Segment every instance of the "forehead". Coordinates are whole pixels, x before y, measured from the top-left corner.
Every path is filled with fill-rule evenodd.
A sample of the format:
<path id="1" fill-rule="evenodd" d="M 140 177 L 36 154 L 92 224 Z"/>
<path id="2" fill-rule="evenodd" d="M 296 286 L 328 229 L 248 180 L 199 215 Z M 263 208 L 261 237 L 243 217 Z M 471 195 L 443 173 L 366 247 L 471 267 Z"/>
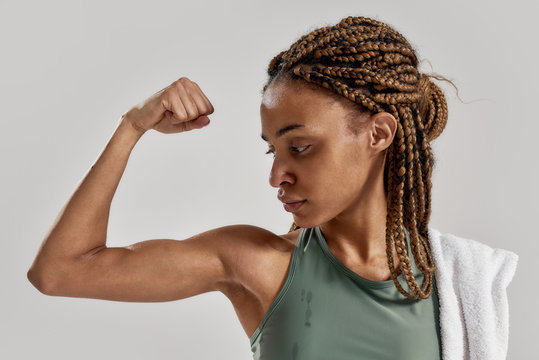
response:
<path id="1" fill-rule="evenodd" d="M 286 107 L 290 105 L 311 105 L 311 108 L 317 104 L 324 106 L 330 106 L 336 102 L 335 96 L 331 96 L 330 91 L 318 86 L 299 79 L 292 80 L 275 80 L 266 90 L 262 98 L 261 109 L 266 109 L 270 110 L 277 109 L 281 107 Z"/>
<path id="2" fill-rule="evenodd" d="M 278 138 L 284 133 L 289 132 L 285 129 L 291 126 L 312 134 L 325 135 L 345 133 L 346 120 L 349 116 L 353 102 L 330 90 L 300 79 L 293 80 L 277 80 L 268 86 L 262 97 L 260 108 L 262 131 L 261 137 L 266 141 Z"/>
<path id="3" fill-rule="evenodd" d="M 325 117 L 332 117 L 341 115 L 346 110 L 341 102 L 337 100 L 338 94 L 331 95 L 328 90 L 306 82 L 302 80 L 279 80 L 269 85 L 263 95 L 260 108 L 262 127 L 269 127 L 282 125 L 283 122 L 300 123 L 311 126 L 317 125 L 321 126 L 325 125 L 319 121 Z"/>

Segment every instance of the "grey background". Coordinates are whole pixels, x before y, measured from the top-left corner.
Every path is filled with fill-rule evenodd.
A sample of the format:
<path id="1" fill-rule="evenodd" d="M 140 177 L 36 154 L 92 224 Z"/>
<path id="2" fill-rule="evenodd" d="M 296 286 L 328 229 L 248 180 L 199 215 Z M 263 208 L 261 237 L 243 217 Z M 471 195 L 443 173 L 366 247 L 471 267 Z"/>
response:
<path id="1" fill-rule="evenodd" d="M 218 226 L 243 223 L 260 226 L 280 234 L 287 232 L 293 218 L 282 207 L 267 179 L 273 157 L 264 154 L 266 147 L 260 136 L 260 92 L 269 60 L 303 34 L 318 27 L 333 24 L 348 15 L 365 15 L 384 21 L 403 33 L 417 49 L 425 72 L 433 70 L 454 80 L 465 103 L 458 101 L 454 89 L 444 83 L 450 114 L 446 129 L 433 144 L 437 162 L 433 177 L 432 227 L 518 253 L 520 259 L 516 274 L 508 289 L 510 308 L 509 359 L 527 358 L 534 347 L 537 320 L 534 258 L 537 261 L 538 176 L 535 141 L 537 132 L 537 3 L 526 1 L 283 1 L 0 1 L 1 149 L 1 273 L 0 359 L 183 359 L 251 359 L 250 344 L 227 297 L 215 291 L 179 301 L 159 303 L 134 303 L 41 295 L 26 279 L 26 272 L 58 213 L 108 142 L 122 113 L 183 75 L 197 82 L 216 107 L 208 128 L 169 136 L 151 130 L 136 144 L 111 206 L 107 245 L 122 246 L 148 239 L 164 238 L 181 239 Z"/>

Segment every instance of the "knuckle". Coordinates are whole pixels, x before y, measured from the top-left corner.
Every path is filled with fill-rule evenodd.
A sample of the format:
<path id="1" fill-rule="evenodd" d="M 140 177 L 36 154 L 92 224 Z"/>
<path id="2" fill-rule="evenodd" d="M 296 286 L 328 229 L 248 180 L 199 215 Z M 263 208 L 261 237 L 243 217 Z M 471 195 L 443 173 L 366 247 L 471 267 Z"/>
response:
<path id="1" fill-rule="evenodd" d="M 178 96 L 178 89 L 174 86 L 170 86 L 161 94 L 162 98 L 169 100 L 173 98 Z"/>
<path id="2" fill-rule="evenodd" d="M 189 79 L 186 77 L 182 77 L 178 79 L 178 82 L 184 85 L 189 83 L 191 82 L 190 79 Z"/>
<path id="3" fill-rule="evenodd" d="M 177 121 L 172 121 L 177 123 L 179 122 L 182 123 L 188 120 L 188 118 L 187 114 L 184 113 L 186 112 L 181 112 L 179 113 L 175 113 L 175 116 L 173 118 Z"/>
<path id="4" fill-rule="evenodd" d="M 199 85 L 195 82 L 191 82 L 192 84 L 193 89 L 197 92 L 201 94 L 204 94 Z"/>
<path id="5" fill-rule="evenodd" d="M 183 86 L 182 83 L 181 78 L 177 80 L 176 80 L 171 84 L 169 88 L 173 88 L 176 89 Z"/>
<path id="6" fill-rule="evenodd" d="M 178 106 L 177 109 L 178 114 L 177 115 L 183 120 L 187 120 L 188 116 L 188 112 L 186 108 L 182 106 Z"/>
<path id="7" fill-rule="evenodd" d="M 194 111 L 190 108 L 188 108 L 190 107 L 186 108 L 187 116 L 188 119 L 193 119 L 198 117 L 198 112 Z"/>
<path id="8" fill-rule="evenodd" d="M 184 84 L 186 91 L 190 92 L 191 93 L 195 93 L 199 92 L 199 90 L 194 84 L 192 81 L 191 81 L 184 83 Z"/>

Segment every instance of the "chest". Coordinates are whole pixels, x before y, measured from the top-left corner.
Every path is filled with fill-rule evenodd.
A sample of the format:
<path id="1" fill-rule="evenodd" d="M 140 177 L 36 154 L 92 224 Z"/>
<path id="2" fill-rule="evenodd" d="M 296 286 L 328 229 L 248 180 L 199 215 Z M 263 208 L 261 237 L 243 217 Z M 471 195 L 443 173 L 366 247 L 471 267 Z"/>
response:
<path id="1" fill-rule="evenodd" d="M 222 292 L 227 296 L 234 308 L 236 314 L 246 334 L 250 338 L 257 328 L 283 288 L 290 270 L 293 248 L 288 251 L 269 249 L 263 253 L 251 254 L 249 264 L 245 267 L 249 269 L 244 275 L 243 284 L 231 285 Z M 383 267 L 378 264 L 369 266 L 365 265 L 355 265 L 348 262 L 346 266 L 359 275 L 373 281 L 381 281 L 390 279 L 389 269 Z M 310 301 L 308 293 L 304 291 L 303 296 L 306 301 Z"/>
<path id="2" fill-rule="evenodd" d="M 292 358 L 297 360 L 366 358 L 371 359 L 415 359 L 420 358 L 439 359 L 440 345 L 437 313 L 438 307 L 435 297 L 424 300 L 405 298 L 394 285 L 392 280 L 386 281 L 376 281 L 368 279 L 342 266 L 336 266 L 335 261 L 319 248 L 313 247 L 304 255 L 294 255 L 292 259 L 292 277 L 287 277 L 275 300 L 267 310 L 250 335 L 251 349 L 256 360 L 284 358 Z M 401 286 L 405 287 L 405 280 L 400 275 L 399 280 Z M 418 276 L 421 283 L 425 279 Z"/>

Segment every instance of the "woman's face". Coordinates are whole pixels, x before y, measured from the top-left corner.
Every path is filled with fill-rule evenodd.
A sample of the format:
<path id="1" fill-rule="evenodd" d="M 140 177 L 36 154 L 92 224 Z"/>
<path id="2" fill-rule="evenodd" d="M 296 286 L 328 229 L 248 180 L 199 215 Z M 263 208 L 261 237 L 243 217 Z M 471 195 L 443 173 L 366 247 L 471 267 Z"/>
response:
<path id="1" fill-rule="evenodd" d="M 278 188 L 285 202 L 296 201 L 304 201 L 298 209 L 291 209 L 295 223 L 304 228 L 317 226 L 338 216 L 352 215 L 368 194 L 363 193 L 372 187 L 373 180 L 371 168 L 383 167 L 383 149 L 378 145 L 372 146 L 372 132 L 368 123 L 366 129 L 354 136 L 347 128 L 347 118 L 351 110 L 342 103 L 350 100 L 335 101 L 323 88 L 314 89 L 300 80 L 277 80 L 266 89 L 261 104 L 262 137 L 268 144 L 268 150 L 274 154 L 269 180 L 271 186 Z M 368 113 L 360 120 L 369 122 L 372 117 Z"/>

